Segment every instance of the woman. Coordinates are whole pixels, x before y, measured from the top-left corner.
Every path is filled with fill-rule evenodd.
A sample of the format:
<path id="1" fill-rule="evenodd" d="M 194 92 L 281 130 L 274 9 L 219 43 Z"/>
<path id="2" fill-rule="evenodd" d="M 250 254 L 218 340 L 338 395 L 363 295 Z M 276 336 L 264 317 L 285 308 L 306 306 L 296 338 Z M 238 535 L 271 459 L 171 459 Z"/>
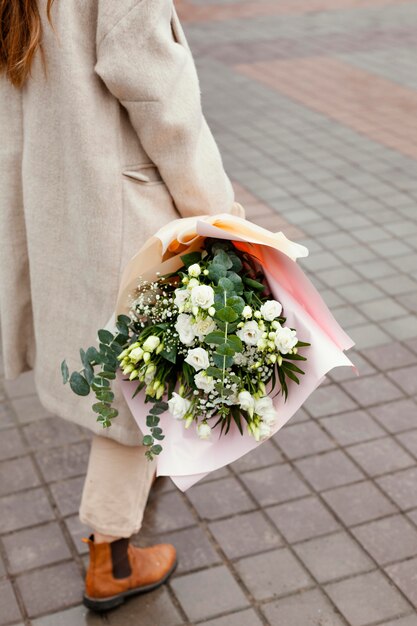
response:
<path id="1" fill-rule="evenodd" d="M 105 324 L 114 307 L 120 274 L 125 263 L 158 228 L 175 217 L 232 211 L 233 193 L 217 148 L 201 112 L 199 86 L 194 63 L 171 0 L 55 0 L 0 0 L 0 169 L 1 243 L 0 247 L 1 323 L 6 375 L 10 379 L 29 369 L 34 369 L 38 394 L 45 407 L 59 416 L 87 427 L 95 432 L 80 511 L 81 521 L 95 529 L 89 541 L 90 561 L 86 582 L 85 605 L 99 611 L 121 604 L 127 596 L 153 589 L 166 580 L 176 565 L 175 548 L 166 544 L 140 549 L 129 545 L 129 537 L 139 530 L 155 467 L 144 458 L 140 433 L 126 406 L 119 400 L 119 415 L 110 429 L 104 430 L 96 423 L 89 398 L 79 399 L 62 386 L 58 364 L 71 346 L 70 365 L 77 365 L 78 347 L 90 344 L 97 328 Z"/>

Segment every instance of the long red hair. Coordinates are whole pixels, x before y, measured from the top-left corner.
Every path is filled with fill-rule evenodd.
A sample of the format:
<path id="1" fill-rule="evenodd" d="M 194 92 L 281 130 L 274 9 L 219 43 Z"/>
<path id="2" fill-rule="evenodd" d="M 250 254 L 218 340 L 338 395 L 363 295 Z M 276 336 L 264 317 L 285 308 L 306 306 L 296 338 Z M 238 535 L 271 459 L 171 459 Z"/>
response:
<path id="1" fill-rule="evenodd" d="M 34 56 L 37 50 L 41 48 L 42 28 L 37 0 L 0 0 L 0 72 L 5 72 L 9 80 L 17 87 L 21 87 L 29 74 Z M 47 13 L 49 21 L 51 8 L 54 0 L 47 0 Z"/>

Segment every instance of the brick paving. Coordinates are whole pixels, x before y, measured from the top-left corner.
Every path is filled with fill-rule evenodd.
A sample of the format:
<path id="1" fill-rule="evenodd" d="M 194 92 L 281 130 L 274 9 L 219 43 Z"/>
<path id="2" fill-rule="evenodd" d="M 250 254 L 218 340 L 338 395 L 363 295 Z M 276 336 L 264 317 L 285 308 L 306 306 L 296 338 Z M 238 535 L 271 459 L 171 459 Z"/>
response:
<path id="1" fill-rule="evenodd" d="M 49 416 L 38 402 L 31 374 L 0 385 L 0 625 L 66 626 L 99 625 L 183 626 L 193 624 L 212 626 L 417 626 L 417 155 L 416 2 L 393 0 L 182 0 L 177 3 L 199 67 L 206 114 L 217 137 L 238 196 L 253 221 L 306 243 L 312 255 L 302 263 L 338 318 L 357 343 L 352 356 L 362 375 L 358 379 L 349 369 L 336 370 L 283 430 L 256 452 L 209 477 L 183 495 L 166 479 L 158 480 L 151 495 L 142 531 L 134 540 L 142 546 L 158 540 L 172 541 L 179 549 L 180 565 L 170 584 L 101 618 L 87 613 L 80 604 L 87 555 L 77 511 L 89 447 L 88 432 Z"/>

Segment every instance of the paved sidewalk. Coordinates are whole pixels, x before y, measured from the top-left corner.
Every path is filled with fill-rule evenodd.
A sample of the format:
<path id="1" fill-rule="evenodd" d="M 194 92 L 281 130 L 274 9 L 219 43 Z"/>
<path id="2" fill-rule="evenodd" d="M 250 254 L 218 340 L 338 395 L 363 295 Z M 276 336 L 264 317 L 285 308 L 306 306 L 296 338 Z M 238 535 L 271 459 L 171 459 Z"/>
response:
<path id="1" fill-rule="evenodd" d="M 0 385 L 0 625 L 67 626 L 97 625 L 122 626 L 181 626 L 200 623 L 206 626 L 417 626 L 417 72 L 417 2 L 397 0 L 180 0 L 177 4 L 199 66 L 205 109 L 240 199 L 255 222 L 304 242 L 312 253 L 303 263 L 338 319 L 358 343 L 352 355 L 362 376 L 346 370 L 336 371 L 282 431 L 255 453 L 203 481 L 183 495 L 166 480 L 159 480 L 152 493 L 139 545 L 162 539 L 174 542 L 180 552 L 180 565 L 169 585 L 101 618 L 87 613 L 80 604 L 86 555 L 77 510 L 89 448 L 89 436 L 82 430 L 46 414 L 38 402 L 30 375 Z"/>

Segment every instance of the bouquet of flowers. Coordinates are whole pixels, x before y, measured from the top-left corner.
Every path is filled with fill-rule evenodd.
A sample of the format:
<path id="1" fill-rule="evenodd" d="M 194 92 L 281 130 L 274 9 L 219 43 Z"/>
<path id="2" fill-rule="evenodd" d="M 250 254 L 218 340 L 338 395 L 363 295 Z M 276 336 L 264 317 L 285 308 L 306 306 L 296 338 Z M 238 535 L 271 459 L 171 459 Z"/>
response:
<path id="1" fill-rule="evenodd" d="M 300 302 L 288 295 L 284 285 L 292 291 L 308 286 L 311 298 L 320 304 L 321 324 L 338 334 L 348 348 L 350 343 L 298 266 L 297 282 L 292 286 L 288 266 L 294 271 L 292 256 L 304 254 L 304 248 L 287 240 L 282 234 L 274 235 L 239 218 L 227 215 L 207 218 L 178 220 L 160 231 L 130 263 L 123 278 L 114 322 L 98 332 L 99 345 L 81 351 L 82 369 L 70 374 L 66 362 L 61 363 L 63 378 L 79 396 L 95 393 L 96 401 L 92 407 L 103 427 L 109 427 L 118 412 L 112 405 L 114 398 L 112 380 L 119 378 L 126 399 L 141 428 L 148 459 L 158 458 L 158 473 L 169 473 L 184 489 L 209 471 L 228 462 L 270 437 L 282 424 L 283 409 L 291 398 L 294 408 L 311 393 L 311 370 L 303 393 L 305 372 L 312 357 L 314 370 L 318 352 L 329 348 L 306 310 L 300 315 Z M 334 364 L 351 364 L 333 342 Z M 207 467 L 201 446 L 210 446 L 211 458 Z M 282 262 L 278 272 L 269 273 L 278 259 Z M 322 377 L 315 376 L 312 383 L 317 387 Z M 275 276 L 284 284 L 276 290 Z M 178 456 L 184 460 L 183 467 L 178 468 Z M 276 256 L 268 262 L 268 252 Z"/>

